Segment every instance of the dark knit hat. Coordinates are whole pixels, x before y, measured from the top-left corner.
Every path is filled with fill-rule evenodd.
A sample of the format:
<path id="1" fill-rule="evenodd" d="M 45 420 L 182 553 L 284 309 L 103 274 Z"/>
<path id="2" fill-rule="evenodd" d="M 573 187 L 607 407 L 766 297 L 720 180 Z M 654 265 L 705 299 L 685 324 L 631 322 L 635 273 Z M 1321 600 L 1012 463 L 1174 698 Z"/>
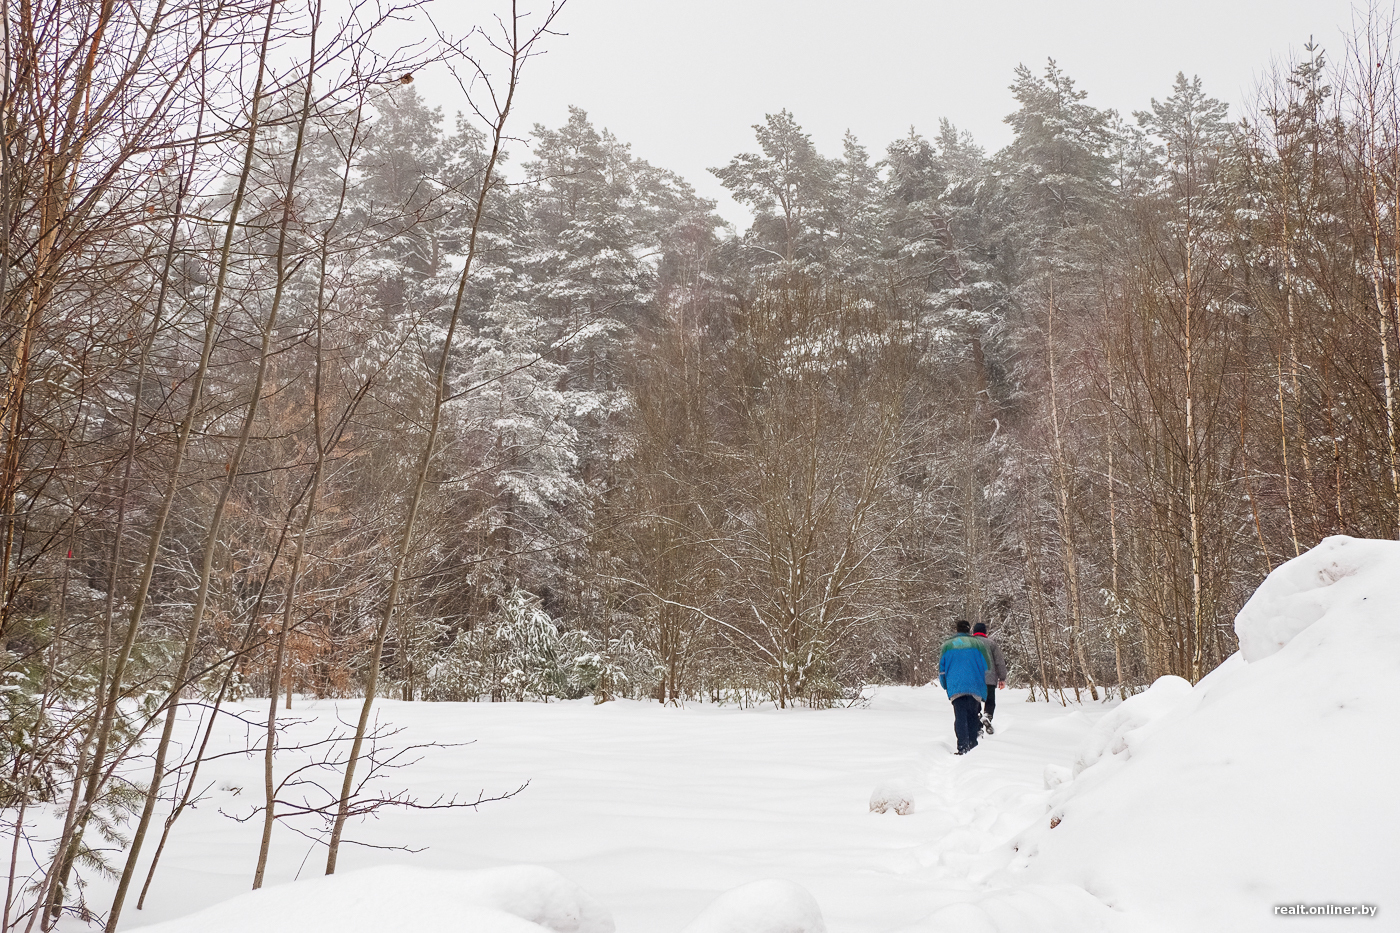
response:
<path id="1" fill-rule="evenodd" d="M 977 622 L 972 628 L 972 632 L 985 635 L 987 632 L 987 625 L 983 622 Z"/>

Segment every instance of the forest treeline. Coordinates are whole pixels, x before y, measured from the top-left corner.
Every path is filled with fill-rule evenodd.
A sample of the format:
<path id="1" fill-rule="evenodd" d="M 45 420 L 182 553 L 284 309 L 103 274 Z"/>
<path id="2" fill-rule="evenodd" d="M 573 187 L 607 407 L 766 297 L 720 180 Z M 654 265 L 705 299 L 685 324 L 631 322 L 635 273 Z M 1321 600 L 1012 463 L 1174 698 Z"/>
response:
<path id="1" fill-rule="evenodd" d="M 343 21 L 262 1 L 176 4 L 35 2 L 7 8 L 0 226 L 4 391 L 0 420 L 1 801 L 21 838 L 26 806 L 68 806 L 33 902 L 63 909 L 70 873 L 134 811 L 150 826 L 177 705 L 269 696 L 269 770 L 278 696 L 367 697 L 332 833 L 338 842 L 372 699 L 463 700 L 642 697 L 819 705 L 853 699 L 868 682 L 927 683 L 953 618 L 987 621 L 1033 698 L 1130 690 L 1166 673 L 1197 680 L 1235 650 L 1233 615 L 1269 570 L 1331 534 L 1394 538 L 1400 530 L 1395 378 L 1400 260 L 1400 67 L 1379 17 L 1330 55 L 1313 44 L 1263 82 L 1248 114 L 1236 116 L 1185 75 L 1131 116 L 1097 108 L 1055 63 L 1013 74 L 1012 142 L 991 154 L 947 122 L 871 153 L 849 134 L 839 154 L 823 154 L 786 110 L 755 126 L 755 148 L 712 170 L 754 221 L 738 232 L 676 174 L 647 163 L 580 109 L 514 143 L 506 123 L 517 77 L 548 17 L 410 54 L 376 52 L 377 20 L 358 7 Z M 445 57 L 491 85 L 450 118 L 418 95 L 413 72 Z M 145 779 L 121 777 L 140 754 Z"/>

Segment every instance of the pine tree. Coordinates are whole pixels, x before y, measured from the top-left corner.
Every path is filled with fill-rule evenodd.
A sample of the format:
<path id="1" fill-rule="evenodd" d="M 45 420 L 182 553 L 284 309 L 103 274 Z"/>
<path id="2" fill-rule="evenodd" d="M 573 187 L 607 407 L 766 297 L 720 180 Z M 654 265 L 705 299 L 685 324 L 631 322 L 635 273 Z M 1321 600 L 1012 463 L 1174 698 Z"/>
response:
<path id="1" fill-rule="evenodd" d="M 762 154 L 746 153 L 734 157 L 726 167 L 711 169 L 735 200 L 752 208 L 756 216 L 747 238 L 751 247 L 787 264 L 814 262 L 823 258 L 821 227 L 822 213 L 829 200 L 829 187 L 834 170 L 830 162 L 817 152 L 811 140 L 786 109 L 766 116 L 765 124 L 753 126 Z"/>

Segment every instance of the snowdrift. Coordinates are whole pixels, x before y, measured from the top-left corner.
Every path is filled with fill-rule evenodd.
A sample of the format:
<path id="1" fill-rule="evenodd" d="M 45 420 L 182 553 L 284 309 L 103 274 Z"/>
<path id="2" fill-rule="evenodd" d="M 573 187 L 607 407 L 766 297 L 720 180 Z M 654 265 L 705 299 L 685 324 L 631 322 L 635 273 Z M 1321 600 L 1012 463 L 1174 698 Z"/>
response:
<path id="1" fill-rule="evenodd" d="M 141 928 L 144 933 L 379 933 L 614 933 L 613 917 L 582 890 L 554 871 L 534 865 L 475 871 L 428 870 L 401 866 L 384 866 L 329 876 L 323 876 L 250 892 L 179 919 Z M 821 912 L 811 894 L 793 882 L 771 879 L 749 883 L 722 894 L 685 928 L 684 933 L 827 933 Z"/>
<path id="2" fill-rule="evenodd" d="M 1240 612 L 1235 623 L 1242 650 L 1193 688 L 1178 678 L 1165 678 L 1102 719 L 1070 774 L 1046 773 L 1052 803 L 1044 821 L 1018 837 L 1009 879 L 1015 884 L 1076 884 L 1134 923 L 1169 929 L 1278 930 L 1277 905 L 1377 905 L 1382 914 L 1400 911 L 1391 896 L 1400 864 L 1400 793 L 1395 792 L 1400 746 L 1400 542 L 1364 540 L 1338 536 L 1274 570 Z M 1309 931 L 1357 923 L 1354 917 L 1308 920 Z M 1380 924 L 1394 930 L 1394 916 Z"/>
<path id="3" fill-rule="evenodd" d="M 685 927 L 682 933 L 828 933 L 818 905 L 807 890 L 792 882 L 778 879 L 765 879 L 737 887 L 720 896 L 705 909 L 702 914 Z"/>
<path id="4" fill-rule="evenodd" d="M 244 894 L 177 920 L 141 928 L 148 933 L 373 933 L 614 933 L 612 916 L 562 875 L 542 867 L 522 866 L 478 871 L 427 870 L 402 866 L 384 866 L 289 883 Z"/>

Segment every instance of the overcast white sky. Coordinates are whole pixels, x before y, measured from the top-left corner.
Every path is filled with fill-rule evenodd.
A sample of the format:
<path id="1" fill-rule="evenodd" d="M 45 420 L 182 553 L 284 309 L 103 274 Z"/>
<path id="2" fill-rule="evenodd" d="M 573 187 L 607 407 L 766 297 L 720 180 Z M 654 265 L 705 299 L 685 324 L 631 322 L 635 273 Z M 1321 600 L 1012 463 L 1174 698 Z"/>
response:
<path id="1" fill-rule="evenodd" d="M 787 107 L 827 156 L 839 154 L 842 134 L 849 128 L 877 159 L 888 143 L 915 127 L 927 136 L 936 133 L 940 116 L 969 131 L 990 153 L 1010 140 L 1003 118 L 1015 108 L 1008 87 L 1019 62 L 1039 71 L 1052 56 L 1097 106 L 1116 108 L 1125 115 L 1167 95 L 1176 72 L 1200 75 L 1208 93 L 1229 102 L 1234 116 L 1271 62 L 1288 60 L 1312 36 L 1338 61 L 1353 19 L 1351 0 L 958 0 L 569 0 L 556 24 L 566 35 L 548 40 L 548 54 L 529 63 L 521 86 L 515 133 L 524 135 L 535 121 L 560 126 L 571 103 L 585 108 L 596 126 L 609 128 L 640 157 L 681 174 L 705 196 L 718 200 L 720 214 L 743 226 L 748 214 L 729 200 L 707 168 L 724 165 L 735 154 L 756 149 L 751 126 L 768 114 Z M 483 0 L 444 0 L 433 7 L 433 17 L 458 34 L 507 5 Z M 444 82 L 431 78 L 418 85 L 428 98 L 451 112 L 461 107 Z"/>

